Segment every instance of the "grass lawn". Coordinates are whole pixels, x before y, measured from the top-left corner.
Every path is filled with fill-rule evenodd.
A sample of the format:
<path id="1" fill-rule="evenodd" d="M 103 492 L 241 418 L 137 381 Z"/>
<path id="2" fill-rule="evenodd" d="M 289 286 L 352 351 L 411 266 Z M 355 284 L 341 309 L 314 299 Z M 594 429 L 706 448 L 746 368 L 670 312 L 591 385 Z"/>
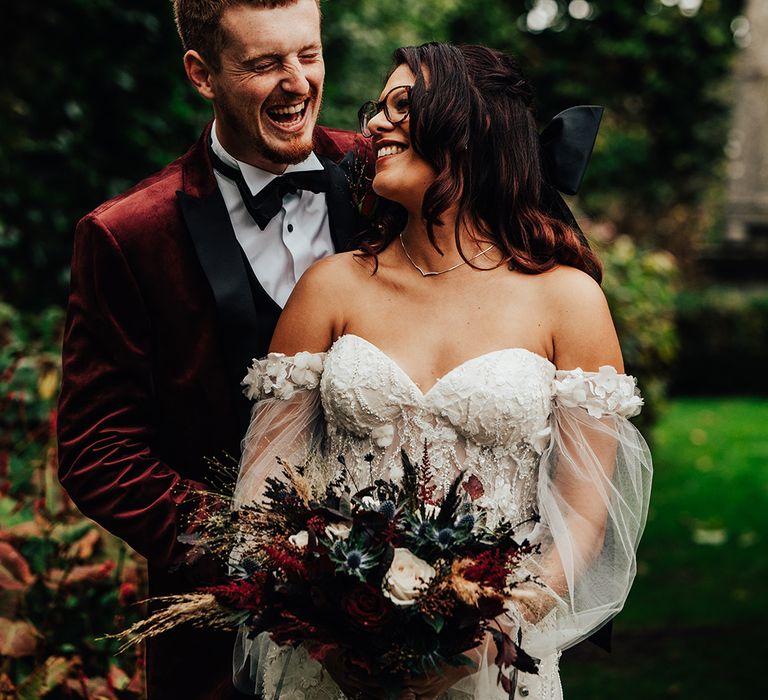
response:
<path id="1" fill-rule="evenodd" d="M 615 650 L 610 656 L 586 644 L 565 653 L 563 661 L 563 680 L 566 700 L 623 700 L 663 698 L 719 699 L 768 697 L 768 665 L 765 661 L 768 622 L 768 399 L 680 399 L 673 401 L 652 436 L 655 476 L 648 524 L 639 551 L 638 576 L 624 611 L 615 621 Z"/>

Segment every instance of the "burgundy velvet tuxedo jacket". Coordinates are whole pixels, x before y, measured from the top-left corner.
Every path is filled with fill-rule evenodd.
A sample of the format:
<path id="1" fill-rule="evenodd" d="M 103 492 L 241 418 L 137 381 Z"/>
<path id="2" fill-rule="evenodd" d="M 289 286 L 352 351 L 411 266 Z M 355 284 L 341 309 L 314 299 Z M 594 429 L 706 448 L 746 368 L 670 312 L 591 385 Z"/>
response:
<path id="1" fill-rule="evenodd" d="M 82 512 L 121 538 L 149 561 L 151 594 L 177 592 L 211 580 L 184 567 L 172 574 L 168 568 L 186 553 L 178 541 L 180 512 L 195 505 L 194 489 L 205 488 L 206 459 L 227 453 L 237 459 L 250 411 L 239 384 L 252 357 L 265 355 L 280 309 L 259 285 L 237 242 L 207 154 L 210 124 L 196 145 L 174 163 L 83 217 L 76 228 L 69 301 L 63 348 L 63 380 L 58 412 L 59 472 L 61 482 Z M 154 641 L 149 650 L 148 684 L 151 698 L 193 698 L 234 697 L 229 682 L 232 644 L 228 635 L 183 630 Z M 331 230 L 337 250 L 347 249 L 359 223 L 343 171 L 335 163 L 355 145 L 355 134 L 317 127 L 314 147 L 332 183 L 327 196 Z"/>

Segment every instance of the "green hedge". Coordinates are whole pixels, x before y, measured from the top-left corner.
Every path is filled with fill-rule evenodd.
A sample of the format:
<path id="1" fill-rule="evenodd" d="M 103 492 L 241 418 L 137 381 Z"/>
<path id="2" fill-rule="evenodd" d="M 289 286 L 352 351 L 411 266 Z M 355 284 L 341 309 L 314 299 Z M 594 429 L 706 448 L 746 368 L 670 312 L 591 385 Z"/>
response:
<path id="1" fill-rule="evenodd" d="M 604 264 L 603 288 L 609 303 L 621 344 L 626 371 L 636 376 L 645 401 L 643 412 L 636 421 L 644 430 L 655 422 L 665 403 L 670 370 L 676 355 L 678 344 L 675 323 L 675 298 L 678 280 L 678 268 L 674 257 L 669 252 L 639 248 L 629 237 L 621 236 L 609 243 L 595 246 Z"/>
<path id="2" fill-rule="evenodd" d="M 768 288 L 756 289 L 741 289 L 729 287 L 714 287 L 700 291 L 688 290 L 677 296 L 677 322 L 681 345 L 679 357 L 673 372 L 672 390 L 678 395 L 723 395 L 768 394 L 768 374 L 765 370 L 765 364 L 768 359 Z"/>

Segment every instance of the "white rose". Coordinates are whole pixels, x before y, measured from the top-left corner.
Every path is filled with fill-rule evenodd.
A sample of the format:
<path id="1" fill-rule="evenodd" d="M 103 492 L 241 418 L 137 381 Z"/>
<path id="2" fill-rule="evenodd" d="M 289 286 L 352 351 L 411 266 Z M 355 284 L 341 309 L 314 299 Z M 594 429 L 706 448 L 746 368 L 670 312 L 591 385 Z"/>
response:
<path id="1" fill-rule="evenodd" d="M 387 425 L 378 426 L 372 430 L 371 436 L 373 440 L 378 447 L 385 448 L 392 444 L 394 436 L 394 426 L 390 424 L 385 424 Z"/>
<path id="2" fill-rule="evenodd" d="M 303 530 L 289 537 L 289 542 L 294 546 L 298 548 L 303 548 L 307 547 L 309 540 L 308 532 L 305 530 Z"/>
<path id="3" fill-rule="evenodd" d="M 345 540 L 349 537 L 351 530 L 350 524 L 342 523 L 334 523 L 329 525 L 325 528 L 325 532 L 328 537 L 333 537 L 338 539 Z"/>
<path id="4" fill-rule="evenodd" d="M 435 570 L 428 563 L 412 554 L 409 550 L 402 548 L 396 548 L 391 566 L 384 577 L 382 585 L 383 592 L 395 605 L 406 606 L 414 604 L 420 592 L 436 574 Z"/>

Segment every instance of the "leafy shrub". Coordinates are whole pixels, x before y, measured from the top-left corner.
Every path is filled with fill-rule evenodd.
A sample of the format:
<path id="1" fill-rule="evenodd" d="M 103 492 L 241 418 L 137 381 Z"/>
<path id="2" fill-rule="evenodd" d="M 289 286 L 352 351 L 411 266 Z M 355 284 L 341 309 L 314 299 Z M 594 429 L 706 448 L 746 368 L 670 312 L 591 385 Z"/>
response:
<path id="1" fill-rule="evenodd" d="M 24 316 L 8 305 L 0 304 L 0 660 L 0 697 L 38 698 L 42 697 L 135 698 L 143 693 L 142 667 L 136 655 L 114 660 L 115 642 L 98 638 L 123 627 L 139 615 L 140 609 L 125 607 L 139 597 L 145 577 L 138 558 L 127 547 L 78 513 L 59 486 L 56 475 L 55 422 L 54 404 L 60 381 L 59 339 L 62 317 L 61 309 L 50 309 L 36 316 Z"/>
<path id="2" fill-rule="evenodd" d="M 673 390 L 677 393 L 689 395 L 754 394 L 768 394 L 768 375 L 764 370 L 768 345 L 768 289 L 743 289 L 723 287 L 715 287 L 707 290 L 691 290 L 680 294 L 677 299 L 677 320 L 681 345 L 679 358 L 674 370 Z"/>
<path id="3" fill-rule="evenodd" d="M 629 237 L 621 236 L 612 242 L 599 247 L 598 251 L 604 264 L 604 276 L 603 287 L 611 309 L 621 345 L 627 372 L 636 376 L 645 401 L 645 406 L 637 422 L 647 428 L 656 420 L 665 403 L 670 372 L 678 348 L 674 304 L 678 278 L 678 269 L 674 257 L 666 251 L 640 249 Z"/>

